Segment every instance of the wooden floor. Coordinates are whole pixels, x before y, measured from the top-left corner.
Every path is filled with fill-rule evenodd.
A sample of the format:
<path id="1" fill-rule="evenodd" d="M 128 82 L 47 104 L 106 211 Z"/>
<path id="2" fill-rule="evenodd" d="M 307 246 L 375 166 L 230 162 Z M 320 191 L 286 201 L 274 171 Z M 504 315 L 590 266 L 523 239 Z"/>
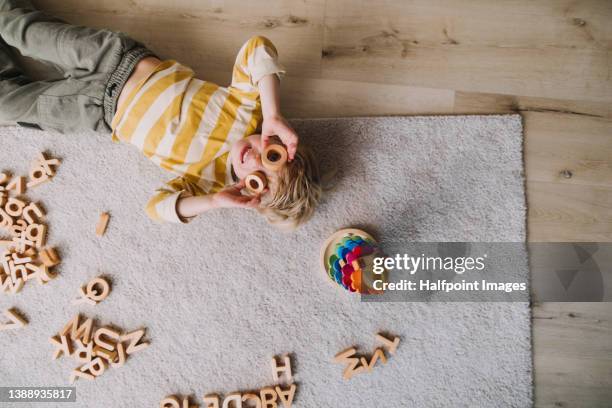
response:
<path id="1" fill-rule="evenodd" d="M 76 23 L 125 31 L 165 57 L 174 58 L 194 68 L 202 78 L 226 84 L 236 50 L 248 36 L 261 33 L 276 42 L 289 74 L 283 84 L 283 103 L 287 117 L 310 117 L 403 114 L 457 114 L 519 112 L 523 114 L 526 140 L 525 153 L 529 212 L 528 225 L 530 241 L 612 241 L 612 1 L 528 0 L 489 1 L 430 0 L 271 0 L 258 2 L 239 0 L 33 0 L 36 5 Z M 612 403 L 612 304 L 549 304 L 535 305 L 533 321 L 536 407 L 610 407 Z"/>

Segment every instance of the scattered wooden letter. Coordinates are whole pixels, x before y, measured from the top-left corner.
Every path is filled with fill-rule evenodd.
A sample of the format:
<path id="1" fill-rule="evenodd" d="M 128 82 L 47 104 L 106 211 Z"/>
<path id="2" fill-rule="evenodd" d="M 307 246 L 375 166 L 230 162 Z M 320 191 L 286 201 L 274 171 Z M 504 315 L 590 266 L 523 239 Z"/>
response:
<path id="1" fill-rule="evenodd" d="M 393 355 L 395 352 L 398 346 L 400 341 L 400 337 L 396 337 L 392 340 L 390 340 L 385 337 L 380 333 L 376 334 L 376 339 L 383 343 L 388 349 L 389 353 Z"/>
<path id="2" fill-rule="evenodd" d="M 249 393 L 242 395 L 242 402 L 245 403 L 247 407 L 256 408 L 262 408 L 262 405 L 260 397 L 258 395 L 250 393 Z M 246 401 L 250 401 L 255 404 L 253 405 Z M 225 407 L 225 402 L 224 405 Z"/>
<path id="3" fill-rule="evenodd" d="M 108 212 L 103 212 L 102 214 L 101 212 L 96 228 L 96 234 L 99 238 L 100 237 L 104 235 L 109 221 L 110 216 Z"/>
<path id="4" fill-rule="evenodd" d="M 292 374 L 290 357 L 287 354 L 282 357 L 283 361 L 283 365 L 278 367 L 276 355 L 273 357 L 271 361 L 273 376 L 275 382 L 280 381 L 280 375 L 285 374 L 287 382 L 292 382 Z"/>
<path id="5" fill-rule="evenodd" d="M 97 329 L 94 336 L 94 343 L 97 345 L 110 351 L 114 351 L 116 348 L 117 342 L 119 342 L 121 337 L 120 333 L 118 331 L 114 330 L 109 327 L 102 327 Z M 112 340 L 118 341 L 114 343 L 107 341 L 102 337 L 106 337 Z"/>
<path id="6" fill-rule="evenodd" d="M 242 407 L 242 397 L 240 393 L 233 393 L 226 396 L 223 402 L 222 408 L 240 408 Z M 234 406 L 230 407 L 230 404 Z"/>
<path id="7" fill-rule="evenodd" d="M 63 355 L 65 356 L 69 356 L 72 354 L 72 350 L 71 343 L 65 335 L 61 335 L 59 336 L 54 336 L 49 338 L 50 343 L 56 347 L 53 354 L 53 360 L 57 359 Z"/>
<path id="8" fill-rule="evenodd" d="M 279 397 L 280 400 L 283 404 L 284 408 L 291 408 L 296 389 L 296 385 L 295 384 L 291 384 L 288 390 L 282 390 L 279 385 L 275 387 L 276 392 Z"/>
<path id="9" fill-rule="evenodd" d="M 129 343 L 126 349 L 126 354 L 131 354 L 144 349 L 149 346 L 149 343 L 144 341 L 139 343 L 139 341 L 143 338 L 145 333 L 145 329 L 140 329 L 128 333 L 121 336 L 120 338 L 120 342 L 129 341 Z"/>
<path id="10" fill-rule="evenodd" d="M 37 203 L 32 202 L 23 209 L 22 216 L 26 221 L 28 224 L 32 224 L 36 222 L 37 219 L 41 219 L 44 215 L 44 213 Z M 33 218 L 32 214 L 34 214 L 37 218 Z"/>
<path id="11" fill-rule="evenodd" d="M 277 408 L 278 404 L 277 405 L 278 396 L 274 388 L 270 387 L 265 387 L 260 390 L 260 396 L 262 408 Z"/>
<path id="12" fill-rule="evenodd" d="M 80 320 L 80 315 L 76 314 L 66 325 L 59 334 L 62 335 L 69 335 L 72 340 L 75 341 L 79 339 L 82 340 L 83 344 L 88 344 L 91 340 L 92 331 L 93 327 L 93 320 L 90 318 L 86 319 L 81 325 Z"/>
<path id="13" fill-rule="evenodd" d="M 15 308 L 11 308 L 4 311 L 4 316 L 10 320 L 4 323 L 0 323 L 0 331 L 5 330 L 9 330 L 21 328 L 25 327 L 28 323 L 26 319 L 22 317 L 19 311 Z"/>
<path id="14" fill-rule="evenodd" d="M 19 195 L 20 195 L 24 194 L 26 190 L 26 186 L 25 179 L 23 176 L 17 176 L 12 179 L 10 183 L 6 186 L 6 190 L 15 190 L 15 192 Z"/>
<path id="15" fill-rule="evenodd" d="M 218 395 L 216 394 L 208 394 L 203 397 L 203 399 L 205 406 L 204 408 L 220 408 L 220 399 Z"/>
<path id="16" fill-rule="evenodd" d="M 386 364 L 387 360 L 383 350 L 379 348 L 377 348 L 374 353 L 369 363 L 365 357 L 361 357 L 360 360 L 362 365 L 367 372 L 372 372 L 377 360 L 380 360 L 384 364 Z"/>
<path id="17" fill-rule="evenodd" d="M 87 380 L 94 380 L 95 377 L 91 374 L 81 371 L 81 368 L 77 368 L 72 371 L 72 372 L 69 379 L 70 383 L 70 384 L 74 384 L 75 381 L 79 378 L 83 378 Z"/>
<path id="18" fill-rule="evenodd" d="M 52 267 L 58 265 L 61 261 L 57 252 L 54 248 L 43 248 L 39 253 L 39 257 L 43 264 L 48 267 Z"/>

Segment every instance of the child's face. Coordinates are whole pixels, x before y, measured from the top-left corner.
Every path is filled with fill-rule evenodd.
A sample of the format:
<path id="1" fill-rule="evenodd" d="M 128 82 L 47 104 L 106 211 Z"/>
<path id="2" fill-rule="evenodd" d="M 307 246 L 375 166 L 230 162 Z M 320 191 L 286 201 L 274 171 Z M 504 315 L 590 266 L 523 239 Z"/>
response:
<path id="1" fill-rule="evenodd" d="M 254 134 L 246 138 L 240 140 L 233 144 L 230 153 L 230 159 L 235 173 L 238 178 L 242 180 L 255 171 L 262 171 L 270 181 L 275 176 L 274 172 L 267 170 L 262 164 L 261 159 L 261 155 L 263 151 L 261 141 L 261 134 Z"/>

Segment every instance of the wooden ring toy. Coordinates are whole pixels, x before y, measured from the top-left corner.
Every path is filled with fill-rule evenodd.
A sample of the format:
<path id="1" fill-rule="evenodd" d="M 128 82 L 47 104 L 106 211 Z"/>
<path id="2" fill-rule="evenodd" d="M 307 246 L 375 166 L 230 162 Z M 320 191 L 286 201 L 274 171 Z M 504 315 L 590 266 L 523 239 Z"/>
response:
<path id="1" fill-rule="evenodd" d="M 255 171 L 257 172 L 252 173 L 247 176 L 245 180 L 246 188 L 251 192 L 255 194 L 259 194 L 263 192 L 267 185 L 267 179 L 264 173 L 260 171 Z"/>
<path id="2" fill-rule="evenodd" d="M 287 151 L 282 145 L 276 144 L 272 144 L 265 148 L 261 159 L 264 167 L 269 170 L 275 172 L 279 170 L 284 166 L 287 161 L 288 155 Z"/>

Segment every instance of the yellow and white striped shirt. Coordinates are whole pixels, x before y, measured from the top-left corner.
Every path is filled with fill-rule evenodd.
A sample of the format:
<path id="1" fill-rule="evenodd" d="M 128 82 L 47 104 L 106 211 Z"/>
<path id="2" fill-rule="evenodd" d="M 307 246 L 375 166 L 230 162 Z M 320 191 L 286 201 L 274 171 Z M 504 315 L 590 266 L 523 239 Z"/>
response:
<path id="1" fill-rule="evenodd" d="M 194 71 L 173 60 L 162 61 L 148 77 L 139 83 L 118 109 L 112 122 L 113 140 L 120 140 L 134 145 L 156 164 L 178 176 L 170 181 L 151 198 L 145 209 L 150 218 L 158 221 L 185 222 L 178 214 L 176 208 L 178 198 L 182 196 L 199 195 L 216 192 L 231 182 L 229 152 L 233 143 L 254 133 L 261 123 L 262 118 L 261 107 L 257 85 L 260 79 L 273 73 L 281 77 L 285 71 L 279 62 L 276 47 L 265 37 L 257 36 L 248 40 L 239 51 L 233 70 L 231 87 L 224 87 L 194 78 Z"/>

